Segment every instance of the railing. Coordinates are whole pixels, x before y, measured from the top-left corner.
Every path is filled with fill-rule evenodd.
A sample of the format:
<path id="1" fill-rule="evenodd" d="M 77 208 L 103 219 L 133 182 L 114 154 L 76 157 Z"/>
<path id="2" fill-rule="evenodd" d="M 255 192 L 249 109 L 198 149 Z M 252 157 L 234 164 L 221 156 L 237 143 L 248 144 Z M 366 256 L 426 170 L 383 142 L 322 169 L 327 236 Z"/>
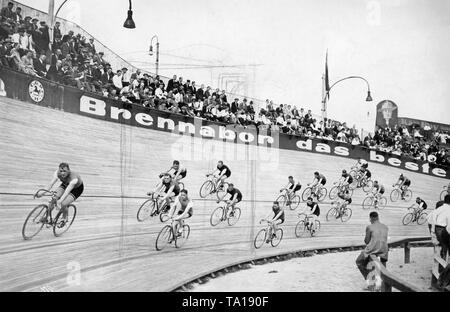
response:
<path id="1" fill-rule="evenodd" d="M 339 252 L 360 250 L 365 248 L 365 244 L 353 244 L 351 245 L 315 248 L 309 248 L 300 250 L 286 251 L 277 254 L 255 257 L 255 256 L 239 261 L 218 267 L 214 269 L 203 272 L 195 276 L 188 278 L 184 281 L 175 285 L 165 291 L 185 291 L 192 288 L 193 284 L 199 283 L 200 284 L 204 283 L 210 279 L 215 278 L 224 274 L 247 268 L 251 265 L 260 264 L 277 261 L 283 261 L 294 258 L 299 257 L 311 256 L 315 254 L 322 254 L 330 252 Z M 417 292 L 424 291 L 417 287 L 395 276 L 384 268 L 375 256 L 373 259 L 376 268 L 378 263 L 380 267 L 378 271 L 384 281 L 386 292 L 393 287 L 403 291 L 413 291 Z M 430 237 L 418 237 L 414 238 L 403 239 L 389 243 L 390 248 L 402 246 L 404 249 L 405 259 L 405 263 L 409 263 L 410 259 L 410 253 L 411 243 L 415 242 L 419 244 L 419 242 L 431 244 Z"/>
<path id="2" fill-rule="evenodd" d="M 387 270 L 381 263 L 378 257 L 371 255 L 371 263 L 368 264 L 368 267 L 374 267 L 377 275 L 381 278 L 382 282 L 381 292 L 391 292 L 393 287 L 403 292 L 422 292 L 423 290 L 396 276 Z M 444 269 L 439 267 L 445 267 L 449 263 L 447 254 L 447 262 L 439 256 L 441 248 L 438 246 L 434 246 L 434 262 L 432 270 L 432 286 L 436 287 L 440 272 Z M 396 245 L 403 244 L 404 250 L 404 264 L 410 263 L 410 253 L 411 243 L 418 242 L 425 242 L 426 244 L 430 244 L 430 237 L 421 237 L 419 238 L 411 238 L 400 241 L 390 245 L 390 247 Z"/>

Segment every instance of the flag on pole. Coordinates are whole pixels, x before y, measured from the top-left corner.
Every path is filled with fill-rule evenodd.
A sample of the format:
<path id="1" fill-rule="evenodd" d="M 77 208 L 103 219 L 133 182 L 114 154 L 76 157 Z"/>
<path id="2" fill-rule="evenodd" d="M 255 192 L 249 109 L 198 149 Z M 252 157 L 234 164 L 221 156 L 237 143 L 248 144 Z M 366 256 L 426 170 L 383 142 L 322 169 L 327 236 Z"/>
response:
<path id="1" fill-rule="evenodd" d="M 328 51 L 327 49 L 326 56 L 325 73 L 325 91 L 327 95 L 327 96 L 329 100 L 329 93 L 328 93 L 330 89 L 329 81 L 328 68 Z"/>

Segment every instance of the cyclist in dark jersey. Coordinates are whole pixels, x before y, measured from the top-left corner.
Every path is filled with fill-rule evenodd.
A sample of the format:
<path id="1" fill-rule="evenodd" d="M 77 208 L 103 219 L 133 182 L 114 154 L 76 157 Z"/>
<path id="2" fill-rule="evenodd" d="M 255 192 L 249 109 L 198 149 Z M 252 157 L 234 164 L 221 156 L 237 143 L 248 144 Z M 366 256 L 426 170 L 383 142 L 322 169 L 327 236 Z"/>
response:
<path id="1" fill-rule="evenodd" d="M 271 234 L 270 232 L 267 239 L 267 243 L 270 242 L 270 238 L 272 234 L 273 238 L 276 234 L 277 226 L 284 223 L 285 219 L 285 214 L 284 210 L 279 204 L 276 200 L 275 202 L 274 200 L 271 212 L 267 215 L 265 219 L 261 221 L 266 220 L 270 222 L 271 222 Z"/>
<path id="2" fill-rule="evenodd" d="M 398 186 L 402 190 L 401 199 L 403 199 L 404 201 L 405 197 L 404 196 L 406 191 L 411 184 L 411 182 L 407 177 L 402 174 L 400 174 L 399 178 L 396 184 L 393 185 L 393 187 Z"/>
<path id="3" fill-rule="evenodd" d="M 63 218 L 67 219 L 68 214 L 67 207 L 77 199 L 78 199 L 84 190 L 84 185 L 80 175 L 75 172 L 70 170 L 69 164 L 65 163 L 61 163 L 57 171 L 56 170 L 51 181 L 47 188 L 50 191 L 56 182 L 60 179 L 61 183 L 56 190 L 57 205 L 60 206 L 63 212 Z M 42 197 L 38 193 L 37 198 Z"/>
<path id="4" fill-rule="evenodd" d="M 316 187 L 314 195 L 317 197 L 318 197 L 319 189 L 319 187 L 324 186 L 326 183 L 326 177 L 318 172 L 314 172 L 314 179 L 312 183 L 306 184 L 314 189 L 314 187 Z"/>
<path id="5" fill-rule="evenodd" d="M 279 191 L 282 192 L 283 190 L 287 190 L 288 192 L 289 197 L 287 200 L 287 205 L 290 205 L 291 200 L 294 194 L 302 188 L 301 183 L 298 181 L 294 180 L 293 176 L 289 176 L 288 179 L 288 184 L 282 189 Z"/>
<path id="6" fill-rule="evenodd" d="M 416 202 L 418 205 L 418 207 L 416 212 L 421 212 L 423 210 L 427 209 L 427 205 L 425 201 L 419 197 L 416 198 Z"/>
<path id="7" fill-rule="evenodd" d="M 150 196 L 155 193 L 159 193 L 161 196 L 160 203 L 166 202 L 166 207 L 169 207 L 171 199 L 172 198 L 176 196 L 180 193 L 180 189 L 178 184 L 173 181 L 172 177 L 169 173 L 165 173 L 162 180 L 158 185 L 154 191 L 151 191 L 146 194 Z"/>
<path id="8" fill-rule="evenodd" d="M 225 181 L 225 180 L 231 176 L 231 171 L 229 167 L 225 165 L 224 165 L 223 161 L 218 161 L 218 163 L 216 169 L 211 173 L 206 175 L 208 176 L 212 175 L 217 178 L 217 183 L 216 188 Z"/>
<path id="9" fill-rule="evenodd" d="M 233 211 L 234 206 L 238 203 L 241 202 L 243 197 L 241 192 L 239 189 L 235 188 L 233 184 L 231 182 L 228 187 L 227 192 L 222 196 L 223 197 L 216 202 L 219 203 L 224 200 L 224 199 L 227 195 L 231 195 L 229 200 L 225 201 L 227 202 L 227 206 L 228 212 L 227 210 L 227 215 L 229 218 L 229 212 Z"/>
<path id="10" fill-rule="evenodd" d="M 320 209 L 317 203 L 313 201 L 313 198 L 311 197 L 310 196 L 307 200 L 307 201 L 306 205 L 310 213 L 310 216 L 312 216 L 312 220 L 311 220 L 313 228 L 313 232 L 317 231 L 316 230 L 316 221 L 320 215 Z"/>
<path id="11" fill-rule="evenodd" d="M 350 193 L 348 189 L 345 190 L 338 193 L 338 197 L 343 200 L 341 204 L 340 205 L 340 209 L 339 214 L 341 215 L 345 208 L 352 203 L 352 199 Z"/>
<path id="12" fill-rule="evenodd" d="M 345 169 L 344 171 L 343 169 L 341 178 L 339 182 L 340 183 L 342 187 L 346 187 L 346 188 L 353 183 L 353 178 L 350 174 L 349 175 Z"/>

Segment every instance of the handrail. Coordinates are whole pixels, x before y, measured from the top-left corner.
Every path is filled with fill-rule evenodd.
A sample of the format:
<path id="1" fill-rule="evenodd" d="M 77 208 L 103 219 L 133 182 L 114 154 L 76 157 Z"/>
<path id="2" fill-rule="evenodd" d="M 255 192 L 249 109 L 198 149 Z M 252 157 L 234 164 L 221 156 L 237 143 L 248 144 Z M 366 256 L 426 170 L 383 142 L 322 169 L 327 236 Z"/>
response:
<path id="1" fill-rule="evenodd" d="M 343 245 L 331 247 L 310 248 L 286 251 L 270 255 L 260 256 L 254 257 L 256 256 L 249 257 L 239 261 L 219 266 L 213 269 L 209 269 L 194 276 L 190 277 L 166 290 L 168 292 L 179 291 L 179 290 L 183 291 L 187 288 L 186 286 L 196 282 L 197 281 L 218 275 L 223 271 L 226 273 L 229 271 L 239 270 L 243 266 L 260 262 L 267 262 L 271 260 L 277 261 L 302 256 L 311 252 L 318 253 L 334 251 L 343 252 L 341 251 L 358 250 L 365 248 L 365 244 L 351 244 L 349 245 Z M 411 238 L 398 239 L 389 243 L 389 247 L 397 247 L 412 242 L 429 241 L 430 237 L 415 237 Z M 390 279 L 395 277 L 391 274 L 386 274 Z"/>
<path id="2" fill-rule="evenodd" d="M 421 289 L 398 277 L 393 274 L 386 269 L 381 263 L 376 256 L 372 255 L 370 257 L 372 261 L 376 264 L 376 268 L 379 272 L 379 274 L 384 284 L 383 291 L 387 292 L 391 292 L 393 287 L 403 292 L 421 292 Z"/>

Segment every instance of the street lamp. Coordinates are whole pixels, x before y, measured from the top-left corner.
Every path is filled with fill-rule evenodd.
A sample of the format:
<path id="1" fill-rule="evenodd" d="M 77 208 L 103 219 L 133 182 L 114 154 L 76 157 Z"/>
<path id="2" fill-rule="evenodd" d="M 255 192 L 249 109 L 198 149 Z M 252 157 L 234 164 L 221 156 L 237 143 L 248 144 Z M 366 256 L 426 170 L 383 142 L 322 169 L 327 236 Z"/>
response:
<path id="1" fill-rule="evenodd" d="M 132 11 L 132 5 L 131 0 L 129 0 L 129 8 L 127 18 L 125 22 L 124 23 L 123 27 L 125 28 L 132 29 L 136 28 L 135 24 L 132 17 L 133 12 Z"/>
<path id="2" fill-rule="evenodd" d="M 159 40 L 157 35 L 154 35 L 151 39 L 151 41 L 149 51 L 149 55 L 152 56 L 153 54 L 153 40 L 156 39 L 156 60 L 155 65 L 156 71 L 156 75 L 158 75 L 159 63 Z"/>
<path id="3" fill-rule="evenodd" d="M 328 90 L 327 89 L 322 100 L 322 109 L 323 119 L 326 118 L 326 107 L 327 99 L 332 88 L 337 84 L 345 80 L 352 79 L 360 79 L 365 81 L 367 85 L 368 90 L 367 93 L 366 101 L 369 102 L 370 102 L 373 100 L 371 96 L 370 87 L 369 82 L 364 78 L 360 76 L 349 76 L 339 80 L 332 84 Z"/>

